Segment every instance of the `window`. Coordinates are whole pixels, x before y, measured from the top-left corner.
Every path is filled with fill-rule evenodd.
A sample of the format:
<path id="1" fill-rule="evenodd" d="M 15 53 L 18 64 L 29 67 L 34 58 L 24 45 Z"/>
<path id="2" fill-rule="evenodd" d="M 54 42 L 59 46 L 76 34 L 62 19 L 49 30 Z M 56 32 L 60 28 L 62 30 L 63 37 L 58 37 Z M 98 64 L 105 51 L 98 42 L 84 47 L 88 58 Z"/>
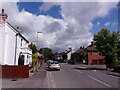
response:
<path id="1" fill-rule="evenodd" d="M 22 42 L 23 40 L 21 38 L 21 48 L 22 46 Z"/>

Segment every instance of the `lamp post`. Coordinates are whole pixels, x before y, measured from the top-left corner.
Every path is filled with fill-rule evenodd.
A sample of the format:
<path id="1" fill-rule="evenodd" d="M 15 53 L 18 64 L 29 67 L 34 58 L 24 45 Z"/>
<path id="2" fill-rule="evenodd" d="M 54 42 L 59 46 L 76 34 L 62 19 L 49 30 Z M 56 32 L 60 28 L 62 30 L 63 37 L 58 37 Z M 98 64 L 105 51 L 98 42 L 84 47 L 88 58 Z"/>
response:
<path id="1" fill-rule="evenodd" d="M 37 67 L 36 65 L 37 72 L 39 67 L 38 64 L 38 47 L 37 49 Z M 37 32 L 37 48 L 38 46 L 38 34 L 43 33 L 41 32 Z"/>

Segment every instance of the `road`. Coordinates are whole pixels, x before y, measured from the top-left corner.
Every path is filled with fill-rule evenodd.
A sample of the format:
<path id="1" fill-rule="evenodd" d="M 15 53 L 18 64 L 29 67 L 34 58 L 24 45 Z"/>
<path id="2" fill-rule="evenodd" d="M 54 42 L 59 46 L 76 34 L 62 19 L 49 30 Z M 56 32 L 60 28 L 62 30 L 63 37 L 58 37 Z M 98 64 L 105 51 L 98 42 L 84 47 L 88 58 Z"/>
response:
<path id="1" fill-rule="evenodd" d="M 61 67 L 61 71 L 51 71 L 46 73 L 49 75 L 47 75 L 49 79 L 49 84 L 50 86 L 48 87 L 53 88 L 118 88 L 118 77 L 105 74 L 106 73 L 103 73 L 99 70 L 90 69 L 90 70 L 85 68 L 88 66 L 72 65 L 68 65 L 62 64 Z"/>
<path id="2" fill-rule="evenodd" d="M 118 78 L 120 77 L 113 76 L 105 73 L 103 72 L 107 72 L 104 69 L 96 70 L 92 67 L 94 66 L 80 65 L 73 65 L 65 64 L 61 64 L 61 70 L 59 71 L 46 71 L 45 66 L 45 65 L 40 68 L 38 72 L 34 73 L 36 74 L 31 77 L 26 79 L 18 79 L 18 81 L 4 80 L 3 81 L 3 88 L 118 88 Z M 88 69 L 89 68 L 91 69 Z"/>

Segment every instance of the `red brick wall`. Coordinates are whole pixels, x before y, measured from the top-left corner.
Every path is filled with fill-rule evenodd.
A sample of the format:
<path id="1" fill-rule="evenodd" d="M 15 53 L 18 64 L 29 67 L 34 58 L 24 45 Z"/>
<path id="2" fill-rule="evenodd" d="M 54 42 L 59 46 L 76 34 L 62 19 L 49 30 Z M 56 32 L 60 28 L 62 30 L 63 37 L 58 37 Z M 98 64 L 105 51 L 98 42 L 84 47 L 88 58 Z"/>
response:
<path id="1" fill-rule="evenodd" d="M 2 78 L 28 78 L 29 76 L 29 68 L 28 67 L 30 66 L 26 65 L 14 65 L 16 66 L 10 65 L 3 65 L 2 68 Z"/>
<path id="2" fill-rule="evenodd" d="M 96 64 L 103 64 L 104 60 L 105 60 L 104 57 L 100 56 L 99 56 L 98 52 L 88 52 L 88 63 L 89 65 L 93 64 L 93 61 L 97 61 Z M 95 64 L 95 63 L 94 62 L 94 64 Z"/>

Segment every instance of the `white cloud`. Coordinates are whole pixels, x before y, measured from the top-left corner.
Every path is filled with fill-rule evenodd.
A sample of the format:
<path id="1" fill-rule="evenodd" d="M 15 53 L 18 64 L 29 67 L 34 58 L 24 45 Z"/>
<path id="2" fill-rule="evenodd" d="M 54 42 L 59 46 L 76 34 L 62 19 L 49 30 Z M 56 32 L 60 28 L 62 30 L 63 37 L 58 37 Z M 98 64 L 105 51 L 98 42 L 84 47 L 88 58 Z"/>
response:
<path id="1" fill-rule="evenodd" d="M 107 22 L 103 25 L 106 26 L 108 26 L 112 23 L 108 22 Z"/>
<path id="2" fill-rule="evenodd" d="M 116 3 L 103 3 L 99 2 L 93 3 L 86 2 L 88 3 L 83 2 L 79 2 L 75 3 L 76 2 L 68 3 L 70 2 L 64 3 L 66 2 L 56 3 L 57 2 L 48 3 L 48 2 L 43 4 L 40 8 L 40 10 L 45 12 L 45 11 L 49 10 L 52 6 L 57 5 L 57 6 L 60 5 L 61 10 L 60 12 L 63 18 L 64 19 L 56 19 L 50 16 L 40 15 L 37 16 L 24 10 L 20 12 L 18 11 L 18 7 L 16 4 L 16 2 L 12 3 L 3 3 L 3 7 L 7 13 L 9 17 L 8 16 L 8 21 L 13 25 L 16 27 L 19 26 L 22 28 L 21 34 L 22 32 L 30 41 L 34 41 L 36 44 L 37 38 L 37 34 L 35 33 L 39 31 L 43 33 L 38 35 L 39 47 L 48 46 L 48 47 L 58 51 L 64 50 L 64 51 L 69 48 L 70 45 L 73 49 L 77 49 L 81 46 L 85 46 L 89 45 L 92 40 L 93 36 L 89 31 L 92 27 L 93 26 L 92 21 L 94 19 L 98 17 L 105 17 L 112 8 L 114 8 Z"/>
<path id="3" fill-rule="evenodd" d="M 97 25 L 98 26 L 101 24 L 98 20 Z"/>
<path id="4" fill-rule="evenodd" d="M 39 8 L 41 12 L 43 12 L 47 11 L 52 7 L 55 5 L 56 6 L 58 6 L 58 3 L 54 2 L 45 2 L 47 3 L 43 3 L 43 5 Z"/>

